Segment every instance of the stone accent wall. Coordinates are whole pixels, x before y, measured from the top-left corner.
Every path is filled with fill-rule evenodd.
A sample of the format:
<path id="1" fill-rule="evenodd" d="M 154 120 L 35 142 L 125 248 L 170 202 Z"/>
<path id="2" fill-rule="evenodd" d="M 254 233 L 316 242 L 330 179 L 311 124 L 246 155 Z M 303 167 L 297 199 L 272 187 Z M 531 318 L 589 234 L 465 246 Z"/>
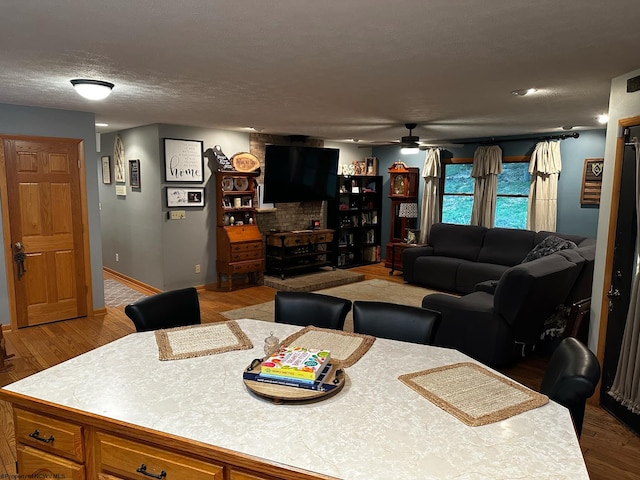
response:
<path id="1" fill-rule="evenodd" d="M 326 228 L 326 216 L 327 202 L 316 202 L 286 203 L 275 204 L 276 211 L 256 214 L 256 223 L 262 235 L 271 230 L 297 230 L 309 228 L 313 220 L 320 220 L 320 228 Z M 250 133 L 250 152 L 259 159 L 261 167 L 261 174 L 258 178 L 258 183 L 263 183 L 265 166 L 264 159 L 266 144 L 297 146 L 323 147 L 325 141 L 318 139 Z"/>

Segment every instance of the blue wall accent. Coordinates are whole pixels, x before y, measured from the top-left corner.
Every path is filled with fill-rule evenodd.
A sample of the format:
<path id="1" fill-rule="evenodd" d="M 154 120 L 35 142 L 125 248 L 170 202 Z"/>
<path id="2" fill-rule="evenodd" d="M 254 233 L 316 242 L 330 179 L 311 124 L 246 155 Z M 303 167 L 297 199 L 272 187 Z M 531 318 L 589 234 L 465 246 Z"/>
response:
<path id="1" fill-rule="evenodd" d="M 32 107 L 16 105 L 0 104 L 0 133 L 7 135 L 21 135 L 66 138 L 83 139 L 86 177 L 85 181 L 87 198 L 88 224 L 90 247 L 91 275 L 94 308 L 102 308 L 104 304 L 104 295 L 101 250 L 100 223 L 97 186 L 98 176 L 98 155 L 96 151 L 95 117 L 93 113 Z M 7 284 L 6 280 L 7 268 L 4 261 L 4 257 L 0 257 L 0 324 L 10 324 L 10 317 Z M 0 236 L 3 236 L 2 224 L 0 220 Z"/>
<path id="2" fill-rule="evenodd" d="M 557 230 L 559 232 L 586 236 L 596 238 L 599 210 L 598 205 L 586 206 L 580 205 L 580 196 L 584 163 L 587 158 L 604 158 L 606 130 L 580 131 L 580 138 L 561 140 L 562 171 L 559 180 Z M 422 171 L 425 155 L 423 151 L 413 155 L 401 155 L 399 147 L 373 147 L 372 155 L 378 157 L 378 173 L 383 176 L 383 190 L 382 241 L 384 246 L 390 239 L 390 222 L 389 177 L 387 170 L 394 162 L 401 160 L 409 167 L 418 167 Z M 516 156 L 531 155 L 540 134 L 521 141 L 495 142 L 502 147 L 504 156 Z M 471 158 L 479 144 L 468 144 L 459 148 L 451 147 L 442 152 L 442 158 Z M 423 183 L 420 179 L 418 204 L 421 205 Z"/>

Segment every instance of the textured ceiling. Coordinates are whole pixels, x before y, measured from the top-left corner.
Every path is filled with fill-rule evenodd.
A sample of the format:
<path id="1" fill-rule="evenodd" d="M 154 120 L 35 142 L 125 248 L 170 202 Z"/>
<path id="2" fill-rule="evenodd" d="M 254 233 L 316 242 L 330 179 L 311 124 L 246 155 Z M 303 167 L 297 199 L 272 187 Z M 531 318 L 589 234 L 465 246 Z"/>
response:
<path id="1" fill-rule="evenodd" d="M 102 132 L 155 123 L 163 123 L 236 130 L 253 127 L 266 133 L 311 136 L 331 140 L 392 141 L 408 133 L 402 124 L 416 121 L 422 142 L 560 131 L 558 127 L 601 128 L 595 117 L 607 109 L 611 79 L 640 67 L 640 57 L 631 49 L 640 45 L 640 5 L 637 0 L 539 0 L 526 2 L 518 0 L 324 0 L 136 0 L 80 1 L 74 0 L 2 0 L 0 20 L 0 103 L 17 104 L 96 112 L 96 121 L 110 123 Z M 110 97 L 97 103 L 84 100 L 73 91 L 69 79 L 92 78 L 110 81 L 116 85 Z M 532 86 L 541 90 L 535 96 L 515 97 L 510 91 Z"/>

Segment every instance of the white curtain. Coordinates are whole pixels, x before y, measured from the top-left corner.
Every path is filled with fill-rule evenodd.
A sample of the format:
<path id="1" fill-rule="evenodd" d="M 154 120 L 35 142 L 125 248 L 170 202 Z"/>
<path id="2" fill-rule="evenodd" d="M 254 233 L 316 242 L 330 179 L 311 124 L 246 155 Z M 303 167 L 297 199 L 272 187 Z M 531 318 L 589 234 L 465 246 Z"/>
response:
<path id="1" fill-rule="evenodd" d="M 621 348 L 615 378 L 609 394 L 634 413 L 640 414 L 640 289 L 640 275 L 635 264 L 636 272 L 631 295 L 629 309 L 627 315 Z M 640 141 L 634 137 L 636 153 L 636 211 L 640 213 Z M 636 260 L 640 249 L 640 215 L 637 215 L 636 252 Z"/>
<path id="2" fill-rule="evenodd" d="M 426 151 L 426 156 L 423 168 L 422 175 L 424 179 L 424 186 L 422 194 L 420 229 L 420 234 L 419 243 L 426 244 L 428 240 L 428 235 L 432 225 L 440 221 L 440 204 L 439 185 L 441 174 L 440 148 L 431 148 Z"/>
<path id="3" fill-rule="evenodd" d="M 556 231 L 558 179 L 561 169 L 560 141 L 544 141 L 537 144 L 530 159 L 529 172 L 531 176 L 531 181 L 528 202 L 527 229 L 535 231 L 545 230 L 550 231 Z"/>
<path id="4" fill-rule="evenodd" d="M 502 173 L 502 150 L 498 145 L 478 147 L 474 153 L 473 165 L 471 175 L 475 180 L 473 205 L 470 225 L 479 225 L 489 227 L 493 227 L 495 222 L 495 216 L 497 192 L 497 178 L 498 174 Z"/>

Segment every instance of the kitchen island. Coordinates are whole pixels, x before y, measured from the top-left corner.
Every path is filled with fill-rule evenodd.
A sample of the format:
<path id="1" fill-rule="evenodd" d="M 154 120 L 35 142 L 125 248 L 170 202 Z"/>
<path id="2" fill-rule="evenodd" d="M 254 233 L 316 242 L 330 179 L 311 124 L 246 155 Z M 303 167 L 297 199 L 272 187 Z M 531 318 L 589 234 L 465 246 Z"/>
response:
<path id="1" fill-rule="evenodd" d="M 490 425 L 469 427 L 398 380 L 399 375 L 472 360 L 456 350 L 378 339 L 359 361 L 346 369 L 346 386 L 335 396 L 310 404 L 278 404 L 247 391 L 241 374 L 253 359 L 263 356 L 263 340 L 272 332 L 281 339 L 301 329 L 297 326 L 245 319 L 236 322 L 254 344 L 254 348 L 179 360 L 160 361 L 154 332 L 134 333 L 0 389 L 0 399 L 13 403 L 20 475 L 45 470 L 75 479 L 138 479 L 142 478 L 248 480 L 349 478 L 353 479 L 565 479 L 589 479 L 568 409 L 552 402 Z"/>

